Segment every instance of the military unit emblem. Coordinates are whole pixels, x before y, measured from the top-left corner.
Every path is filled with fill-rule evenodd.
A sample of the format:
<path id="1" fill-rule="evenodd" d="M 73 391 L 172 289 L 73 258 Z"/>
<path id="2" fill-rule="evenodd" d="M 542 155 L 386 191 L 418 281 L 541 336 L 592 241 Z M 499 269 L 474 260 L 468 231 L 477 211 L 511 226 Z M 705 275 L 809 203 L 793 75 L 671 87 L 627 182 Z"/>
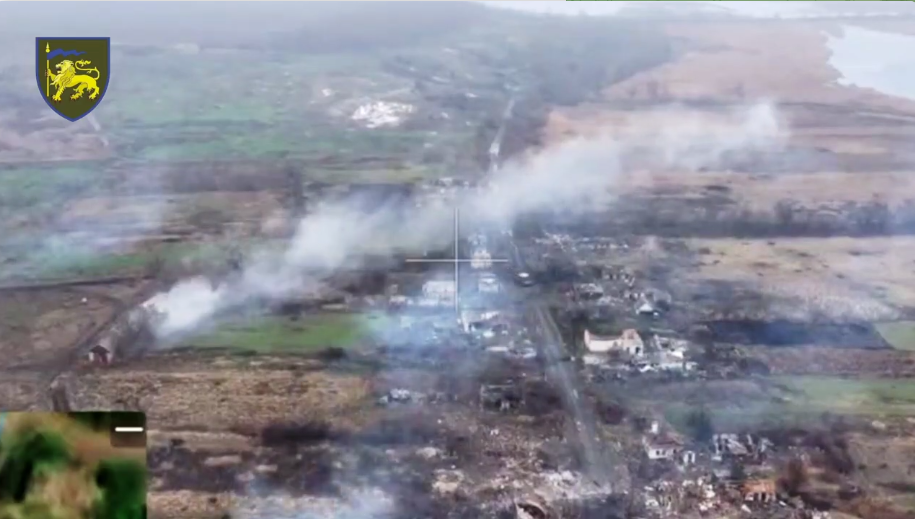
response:
<path id="1" fill-rule="evenodd" d="M 108 85 L 110 69 L 110 38 L 46 38 L 38 37 L 36 41 L 36 74 L 40 91 L 47 104 L 58 114 L 70 121 L 79 120 L 97 107 L 104 95 Z"/>

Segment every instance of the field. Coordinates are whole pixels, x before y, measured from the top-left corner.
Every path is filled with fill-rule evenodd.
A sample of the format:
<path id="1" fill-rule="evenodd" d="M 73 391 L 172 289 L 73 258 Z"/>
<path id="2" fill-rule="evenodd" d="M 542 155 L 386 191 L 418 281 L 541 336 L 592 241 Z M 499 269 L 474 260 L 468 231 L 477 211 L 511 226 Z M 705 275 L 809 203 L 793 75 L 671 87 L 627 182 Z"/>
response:
<path id="1" fill-rule="evenodd" d="M 74 402 L 81 408 L 101 408 L 118 407 L 117 402 L 139 395 L 141 405 L 148 410 L 148 420 L 162 428 L 172 430 L 226 431 L 236 429 L 254 432 L 271 423 L 309 417 L 318 420 L 331 418 L 358 419 L 357 413 L 348 418 L 335 414 L 358 406 L 365 401 L 367 388 L 361 377 L 342 373 L 316 371 L 312 361 L 265 357 L 255 360 L 227 356 L 206 356 L 196 360 L 173 355 L 154 362 L 148 367 L 133 366 L 101 372 L 84 372 L 77 378 L 64 382 L 73 384 Z M 156 394 L 149 394 L 149 388 L 157 387 Z"/>
<path id="2" fill-rule="evenodd" d="M 671 22 L 666 29 L 677 38 L 680 58 L 607 87 L 601 97 L 574 107 L 554 108 L 544 133 L 549 144 L 580 137 L 618 139 L 634 148 L 648 144 L 659 148 L 655 157 L 627 156 L 613 183 L 613 193 L 620 201 L 616 214 L 650 205 L 637 224 L 622 229 L 644 234 L 661 233 L 677 245 L 685 243 L 692 256 L 668 253 L 668 267 L 686 299 L 706 289 L 708 283 L 724 284 L 764 295 L 769 318 L 809 319 L 813 316 L 843 320 L 892 321 L 905 318 L 915 306 L 915 295 L 909 290 L 913 252 L 906 212 L 915 202 L 915 184 L 905 143 L 913 137 L 914 102 L 868 89 L 838 86 L 839 72 L 829 64 L 828 36 L 842 36 L 841 26 L 825 22 L 770 25 L 705 24 L 701 27 Z M 765 133 L 774 139 L 780 161 L 739 162 L 728 170 L 713 154 L 690 168 L 663 160 L 665 154 L 694 158 L 677 137 L 697 135 L 720 144 Z M 832 221 L 855 205 L 880 204 L 888 209 L 891 223 L 878 233 L 860 232 L 847 226 L 834 231 L 781 227 L 778 222 L 801 216 L 779 213 L 779 204 L 803 208 L 812 222 Z M 748 104 L 771 101 L 773 119 L 758 118 L 741 125 Z M 887 22 L 886 30 L 910 31 L 911 21 Z M 897 346 L 906 332 L 887 327 L 888 340 Z M 747 225 L 721 223 L 746 217 Z"/>
<path id="3" fill-rule="evenodd" d="M 899 380 L 885 379 L 851 379 L 824 377 L 791 377 L 789 378 L 776 378 L 771 381 L 776 385 L 783 385 L 788 394 L 797 393 L 797 398 L 787 405 L 796 408 L 798 412 L 828 412 L 844 415 L 909 416 L 915 411 L 915 382 L 904 379 Z"/>
<path id="4" fill-rule="evenodd" d="M 71 345 L 75 342 L 91 328 L 95 322 L 102 321 L 111 316 L 112 309 L 109 300 L 80 294 L 52 293 L 27 294 L 29 297 L 22 297 L 17 294 L 12 296 L 7 295 L 0 300 L 1 316 L 5 331 L 0 349 L 9 366 L 36 365 L 45 365 L 68 354 Z"/>
<path id="5" fill-rule="evenodd" d="M 0 344 L 0 349 L 5 359 L 4 367 L 11 368 L 46 369 L 53 372 L 57 367 L 62 367 L 74 355 L 73 346 L 83 340 L 114 316 L 119 306 L 124 304 L 143 291 L 143 284 L 127 283 L 96 287 L 92 290 L 76 288 L 26 290 L 22 291 L 11 290 L 0 293 L 0 325 L 4 331 Z"/>
<path id="6" fill-rule="evenodd" d="M 835 83 L 840 74 L 827 63 L 830 53 L 827 43 L 828 37 L 842 35 L 841 25 L 829 22 L 783 24 L 774 29 L 768 25 L 725 24 L 704 24 L 700 27 L 674 23 L 669 24 L 668 33 L 685 40 L 683 59 L 652 72 L 609 87 L 608 94 L 615 99 L 629 97 L 635 89 L 637 98 L 648 92 L 648 84 L 653 81 L 659 83 L 664 94 L 675 100 L 695 99 L 732 100 L 769 98 L 787 103 L 796 102 L 826 103 L 832 105 L 850 104 L 891 108 L 911 112 L 915 107 L 912 102 L 888 97 L 866 89 L 840 88 Z M 911 28 L 910 20 L 894 23 L 886 22 L 886 27 Z M 780 74 L 769 74 L 773 70 L 780 70 Z"/>
<path id="7" fill-rule="evenodd" d="M 763 346 L 753 348 L 750 354 L 766 363 L 774 375 L 791 375 L 820 376 L 828 375 L 852 377 L 880 377 L 909 378 L 915 375 L 915 356 L 910 350 L 836 347 L 824 351 L 824 345 L 819 345 L 804 345 L 787 348 L 774 348 Z M 879 324 L 875 327 L 879 330 L 883 327 Z"/>
<path id="8" fill-rule="evenodd" d="M 3 408 L 10 411 L 19 411 L 29 409 L 39 404 L 42 395 L 47 389 L 47 375 L 40 372 L 29 372 L 22 370 L 9 370 L 4 372 L 3 377 L 0 381 L 0 399 L 3 403 Z"/>
<path id="9" fill-rule="evenodd" d="M 915 240 L 907 236 L 897 237 L 854 238 L 778 238 L 763 240 L 689 240 L 690 249 L 702 251 L 698 266 L 698 275 L 705 279 L 748 282 L 760 286 L 762 290 L 775 296 L 792 297 L 808 301 L 812 306 L 833 307 L 836 314 L 859 315 L 864 319 L 875 320 L 890 314 L 889 307 L 906 308 L 915 305 L 915 294 L 909 288 L 910 266 L 915 257 Z"/>
<path id="10" fill-rule="evenodd" d="M 410 81 L 379 67 L 391 54 L 305 56 L 279 62 L 256 55 L 214 52 L 189 57 L 167 47 L 151 47 L 151 55 L 135 61 L 124 55 L 123 80 L 113 82 L 104 104 L 93 114 L 110 144 L 93 160 L 50 165 L 39 159 L 48 155 L 46 140 L 55 138 L 55 128 L 69 123 L 50 120 L 24 138 L 34 138 L 41 153 L 23 157 L 21 145 L 0 149 L 0 212 L 4 217 L 0 239 L 4 277 L 57 278 L 70 275 L 131 274 L 143 269 L 159 249 L 155 242 L 195 242 L 224 232 L 235 239 L 289 226 L 282 192 L 297 182 L 411 182 L 443 175 L 457 163 L 468 163 L 467 150 L 473 147 L 478 119 L 487 116 L 485 105 L 466 109 L 432 105 L 409 89 Z M 412 110 L 415 123 L 402 125 L 384 113 L 385 106 L 399 104 Z M 141 80 L 152 73 L 173 78 L 163 88 Z M 16 115 L 0 115 L 0 125 L 22 126 Z M 470 85 L 481 99 L 501 94 Z M 239 73 L 250 79 L 249 87 L 237 88 Z M 75 132 L 96 132 L 91 126 L 77 123 Z M 429 50 L 426 58 L 442 59 L 441 51 Z M 353 119 L 360 106 L 368 120 Z M 389 118 L 376 128 L 372 118 Z M 132 63 L 149 71 L 131 70 Z M 217 79 L 232 70 L 231 79 Z M 55 155 L 60 161 L 68 158 L 65 153 Z M 459 66 L 480 68 L 470 62 Z"/>
<path id="11" fill-rule="evenodd" d="M 908 321 L 901 321 L 897 322 L 881 323 L 877 325 L 878 329 L 885 339 L 895 348 L 906 351 L 915 351 L 915 323 Z"/>
<path id="12" fill-rule="evenodd" d="M 273 424 L 331 423 L 338 427 L 367 418 L 364 409 L 372 409 L 364 377 L 322 371 L 320 365 L 287 357 L 272 359 L 266 355 L 250 361 L 236 356 L 220 357 L 207 356 L 198 360 L 184 356 L 164 356 L 154 361 L 103 372 L 82 373 L 62 381 L 70 387 L 74 405 L 80 408 L 115 408 L 132 399 L 147 412 L 148 423 L 156 424 L 150 432 L 152 454 L 150 508 L 162 514 L 196 513 L 216 516 L 237 507 L 237 493 L 244 490 L 245 480 L 237 479 L 246 473 L 251 477 L 269 478 L 279 465 L 284 474 L 304 474 L 307 468 L 286 466 L 297 462 L 261 446 L 260 431 Z M 321 464 L 320 457 L 304 463 Z M 302 480 L 284 476 L 283 481 Z"/>
<path id="13" fill-rule="evenodd" d="M 910 483 L 911 479 L 909 475 L 911 470 L 909 461 L 915 453 L 915 446 L 910 437 L 873 437 L 873 435 L 861 434 L 854 436 L 851 441 L 851 451 L 856 460 L 860 460 L 860 464 L 863 468 L 863 477 L 865 482 L 874 486 L 881 495 L 897 505 L 901 510 L 911 510 L 915 502 L 915 490 Z"/>
<path id="14" fill-rule="evenodd" d="M 823 417 L 828 414 L 856 418 L 898 420 L 910 416 L 915 410 L 915 382 L 910 379 L 844 378 L 825 376 L 778 376 L 764 379 L 733 382 L 683 383 L 651 395 L 651 401 L 664 402 L 663 407 L 672 423 L 685 427 L 684 421 L 688 413 L 699 407 L 707 408 L 717 429 L 724 431 L 745 428 L 786 426 L 815 427 L 822 424 Z"/>
<path id="15" fill-rule="evenodd" d="M 367 330 L 361 321 L 366 318 L 354 315 L 325 313 L 327 314 L 310 314 L 294 321 L 277 318 L 268 318 L 254 319 L 251 323 L 233 322 L 202 336 L 192 338 L 187 341 L 188 346 L 195 348 L 224 348 L 232 351 L 267 354 L 274 353 L 300 353 L 316 352 L 331 347 L 350 348 L 363 344 L 368 338 Z"/>
<path id="16" fill-rule="evenodd" d="M 573 420 L 537 365 L 519 377 L 536 390 L 523 414 L 480 413 L 481 387 L 496 375 L 477 372 L 480 350 L 463 359 L 458 343 L 419 353 L 379 344 L 372 316 L 356 313 L 385 296 L 353 294 L 343 310 L 260 311 L 243 309 L 195 335 L 102 365 L 89 364 L 85 352 L 121 311 L 193 274 L 232 279 L 234 253 L 282 246 L 319 197 L 352 184 L 416 184 L 439 177 L 480 176 L 508 99 L 522 99 L 506 136 L 505 154 L 536 152 L 577 137 L 607 137 L 631 144 L 612 183 L 616 200 L 606 224 L 654 245 L 615 255 L 652 281 L 670 278 L 675 308 L 708 317 L 698 295 L 715 287 L 762 294 L 759 315 L 801 321 L 873 322 L 892 348 L 743 345 L 738 351 L 769 366 L 771 374 L 737 379 L 670 380 L 644 387 L 637 376 L 612 395 L 637 408 L 659 409 L 681 428 L 692 410 L 708 408 L 717 429 L 729 432 L 747 426 L 822 425 L 834 414 L 866 425 L 877 419 L 899 428 L 915 413 L 915 335 L 912 275 L 915 243 L 902 223 L 856 233 L 782 232 L 775 209 L 787 199 L 829 215 L 876 201 L 899 213 L 915 207 L 911 162 L 915 102 L 837 84 L 839 73 L 828 65 L 827 36 L 841 33 L 839 25 L 823 23 L 669 23 L 660 28 L 672 41 L 643 62 L 622 60 L 628 51 L 597 52 L 596 35 L 614 33 L 592 24 L 587 32 L 571 21 L 558 33 L 537 17 L 437 18 L 410 26 L 426 32 L 420 43 L 400 37 L 398 17 L 377 13 L 377 21 L 273 32 L 239 24 L 247 36 L 212 32 L 207 19 L 185 33 L 124 35 L 112 49 L 113 75 L 109 93 L 92 117 L 71 125 L 47 115 L 44 104 L 19 92 L 18 84 L 33 86 L 31 55 L 7 57 L 10 86 L 0 85 L 0 277 L 0 356 L 6 359 L 0 379 L 0 409 L 48 408 L 49 389 L 63 390 L 74 409 L 144 409 L 150 424 L 150 510 L 168 517 L 219 517 L 246 505 L 262 487 L 280 492 L 289 506 L 346 494 L 342 489 L 376 487 L 379 481 L 424 504 L 405 516 L 439 517 L 475 500 L 468 489 L 490 496 L 553 487 L 544 468 L 566 471 L 545 443 L 573 443 L 562 436 Z M 714 151 L 711 163 L 668 160 L 684 150 L 678 132 L 715 146 L 775 124 L 776 158 L 734 160 Z M 673 215 L 673 225 L 627 225 L 632 209 Z M 652 27 L 631 36 L 626 28 L 619 49 L 652 47 Z M 729 214 L 762 213 L 761 231 L 732 227 Z M 771 101 L 775 121 L 744 120 L 755 101 Z M 723 296 L 708 305 L 735 311 L 744 308 Z M 66 283 L 106 277 L 126 278 L 89 286 Z M 408 392 L 407 401 L 387 406 L 393 391 Z M 589 77 L 589 65 L 604 59 L 601 76 Z M 896 484 L 899 466 L 892 469 L 880 482 Z M 879 447 L 857 437 L 857 446 L 868 453 Z M 533 473 L 524 482 L 505 467 Z"/>

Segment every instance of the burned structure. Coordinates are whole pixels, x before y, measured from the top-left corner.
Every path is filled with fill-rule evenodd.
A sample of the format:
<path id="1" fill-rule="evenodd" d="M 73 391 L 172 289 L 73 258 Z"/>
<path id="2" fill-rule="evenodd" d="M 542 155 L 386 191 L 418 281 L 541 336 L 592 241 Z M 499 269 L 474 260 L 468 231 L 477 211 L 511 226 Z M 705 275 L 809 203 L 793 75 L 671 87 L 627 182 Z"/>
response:
<path id="1" fill-rule="evenodd" d="M 105 333 L 100 336 L 96 342 L 91 345 L 87 353 L 87 359 L 90 364 L 106 366 L 122 358 L 132 358 L 140 355 L 147 349 L 153 346 L 156 340 L 154 331 L 162 322 L 166 315 L 152 304 L 143 304 L 125 312 L 115 320 Z"/>

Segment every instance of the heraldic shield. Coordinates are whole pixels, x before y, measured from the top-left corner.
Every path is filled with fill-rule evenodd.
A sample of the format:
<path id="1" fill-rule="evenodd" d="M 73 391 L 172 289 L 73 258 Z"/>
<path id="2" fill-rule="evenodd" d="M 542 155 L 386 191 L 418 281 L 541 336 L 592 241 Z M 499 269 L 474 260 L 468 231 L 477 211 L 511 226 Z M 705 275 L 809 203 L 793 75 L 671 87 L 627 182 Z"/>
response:
<path id="1" fill-rule="evenodd" d="M 76 121 L 87 115 L 99 105 L 106 92 L 110 74 L 110 37 L 69 37 L 65 38 L 39 37 L 36 40 L 36 71 L 38 87 L 43 98 L 53 111 L 70 121 Z"/>

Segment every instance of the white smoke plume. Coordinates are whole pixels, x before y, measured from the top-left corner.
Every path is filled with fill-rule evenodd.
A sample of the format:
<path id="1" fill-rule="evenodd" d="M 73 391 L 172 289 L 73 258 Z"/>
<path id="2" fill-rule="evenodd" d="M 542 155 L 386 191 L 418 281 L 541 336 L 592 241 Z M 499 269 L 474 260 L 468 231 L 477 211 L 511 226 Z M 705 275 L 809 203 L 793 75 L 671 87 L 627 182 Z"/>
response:
<path id="1" fill-rule="evenodd" d="M 612 186 L 620 170 L 620 143 L 608 138 L 575 139 L 535 157 L 527 163 L 510 164 L 499 171 L 491 183 L 491 189 L 478 198 L 469 202 L 472 208 L 468 213 L 487 221 L 510 225 L 518 216 L 531 211 L 556 210 L 586 212 L 605 208 L 612 194 Z"/>
<path id="2" fill-rule="evenodd" d="M 706 166 L 718 163 L 726 153 L 775 151 L 784 144 L 788 134 L 780 130 L 785 126 L 774 105 L 766 101 L 737 110 L 729 114 L 725 121 L 716 124 L 708 119 L 695 116 L 687 116 L 680 119 L 675 126 L 664 126 L 653 147 L 660 152 L 667 166 L 694 171 Z M 735 129 L 734 121 L 739 124 L 739 128 Z"/>
<path id="3" fill-rule="evenodd" d="M 423 206 L 402 211 L 389 207 L 370 211 L 350 203 L 326 203 L 304 218 L 287 248 L 281 253 L 264 253 L 249 259 L 245 272 L 216 288 L 198 279 L 186 280 L 150 301 L 166 316 L 158 332 L 163 337 L 193 329 L 223 310 L 255 300 L 281 299 L 316 286 L 336 272 L 357 266 L 366 255 L 391 254 L 402 251 L 421 252 L 425 249 L 448 244 L 452 238 L 453 208 L 441 206 Z M 604 137 L 590 139 L 577 139 L 549 149 L 527 162 L 510 164 L 493 175 L 490 188 L 472 199 L 459 201 L 463 213 L 480 222 L 506 226 L 529 211 L 588 211 L 604 209 L 614 194 L 613 186 L 621 171 L 620 156 L 632 144 Z M 734 113 L 740 122 L 726 131 L 704 132 L 702 126 L 688 122 L 683 126 L 670 127 L 651 144 L 652 152 L 672 164 L 687 162 L 691 166 L 718 159 L 724 152 L 747 150 L 763 151 L 779 146 L 787 134 L 772 104 L 760 104 Z"/>
<path id="4" fill-rule="evenodd" d="M 177 285 L 168 292 L 157 294 L 145 304 L 162 311 L 162 319 L 157 328 L 156 332 L 161 335 L 166 336 L 192 328 L 202 321 L 215 314 L 220 307 L 229 297 L 225 290 L 214 288 L 208 279 L 200 277 L 189 279 Z"/>

